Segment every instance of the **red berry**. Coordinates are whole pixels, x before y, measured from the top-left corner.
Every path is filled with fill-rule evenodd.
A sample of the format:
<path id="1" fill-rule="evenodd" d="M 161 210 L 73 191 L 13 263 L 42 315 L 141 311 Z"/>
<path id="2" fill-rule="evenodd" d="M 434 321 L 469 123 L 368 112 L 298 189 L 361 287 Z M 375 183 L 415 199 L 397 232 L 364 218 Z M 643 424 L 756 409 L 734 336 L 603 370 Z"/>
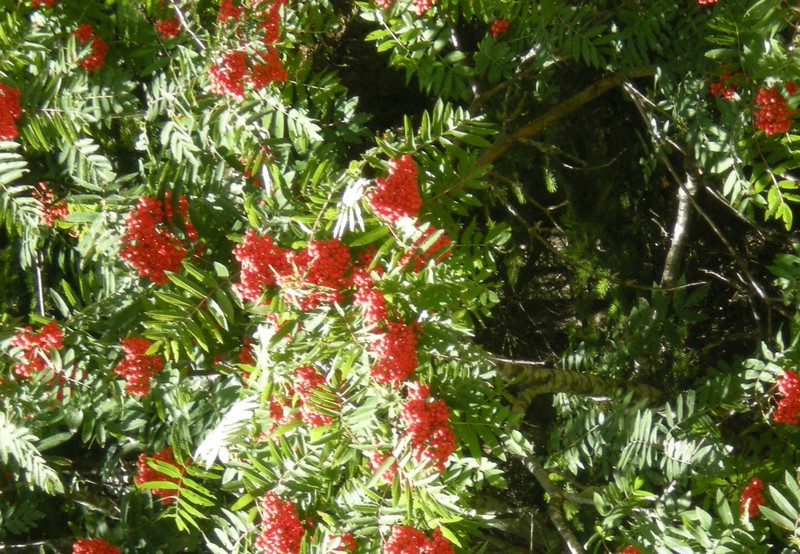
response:
<path id="1" fill-rule="evenodd" d="M 390 536 L 383 544 L 383 554 L 455 554 L 452 545 L 444 537 L 438 528 L 434 530 L 430 539 L 421 531 L 409 525 L 394 525 L 392 529 Z"/>
<path id="2" fill-rule="evenodd" d="M 72 554 L 121 554 L 121 550 L 117 547 L 109 544 L 104 540 L 99 538 L 95 538 L 91 539 L 80 539 L 73 543 Z"/>
<path id="3" fill-rule="evenodd" d="M 19 100 L 21 94 L 19 89 L 0 83 L 0 141 L 10 141 L 15 139 L 19 134 L 15 121 L 21 117 L 22 110 Z"/>
<path id="4" fill-rule="evenodd" d="M 38 333 L 33 333 L 32 328 L 27 327 L 14 335 L 10 343 L 12 347 L 16 347 L 22 350 L 21 356 L 24 362 L 15 364 L 13 371 L 18 377 L 27 378 L 43 370 L 50 360 L 45 350 L 62 348 L 63 334 L 55 321 L 51 321 L 40 329 Z"/>
<path id="5" fill-rule="evenodd" d="M 372 210 L 380 217 L 390 224 L 394 223 L 403 217 L 416 217 L 422 204 L 417 182 L 417 171 L 412 158 L 407 154 L 389 163 L 389 175 L 385 178 L 377 178 L 375 187 L 367 196 L 368 202 Z"/>
<path id="6" fill-rule="evenodd" d="M 283 501 L 273 492 L 268 492 L 262 500 L 259 506 L 259 510 L 262 520 L 262 529 L 255 543 L 256 549 L 265 554 L 297 554 L 300 550 L 302 539 L 305 532 L 297 513 L 295 504 L 290 501 Z"/>
<path id="7" fill-rule="evenodd" d="M 163 39 L 176 38 L 180 32 L 182 27 L 180 22 L 174 15 L 158 21 L 155 24 L 156 30 L 160 33 Z"/>
<path id="8" fill-rule="evenodd" d="M 120 250 L 120 257 L 135 267 L 140 275 L 146 277 L 156 284 L 162 284 L 168 281 L 165 271 L 176 272 L 181 269 L 181 262 L 186 254 L 186 247 L 165 225 L 173 220 L 172 208 L 169 193 L 162 202 L 154 198 L 140 197 L 136 207 L 126 216 L 126 230 L 121 240 L 123 246 Z M 188 203 L 184 196 L 180 198 L 178 207 L 186 228 L 186 236 L 193 240 L 198 236 L 188 218 Z"/>
<path id="9" fill-rule="evenodd" d="M 129 393 L 139 396 L 146 396 L 150 390 L 150 381 L 151 377 L 162 370 L 164 365 L 164 359 L 157 355 L 147 355 L 146 353 L 152 344 L 149 340 L 139 337 L 122 338 L 123 349 L 125 356 L 124 360 L 117 365 L 114 372 L 126 380 L 126 389 Z"/>
<path id="10" fill-rule="evenodd" d="M 445 461 L 456 450 L 455 437 L 449 426 L 450 411 L 442 399 L 432 400 L 429 395 L 430 391 L 428 385 L 417 385 L 410 390 L 408 400 L 401 410 L 401 418 L 406 425 L 406 433 L 410 439 L 415 458 L 419 462 L 428 463 L 439 472 L 443 471 Z"/>
<path id="11" fill-rule="evenodd" d="M 369 349 L 377 358 L 371 369 L 371 374 L 374 380 L 379 383 L 388 383 L 395 387 L 410 377 L 419 364 L 416 352 L 417 340 L 417 335 L 414 328 L 403 323 L 397 322 L 389 322 L 387 331 L 382 337 L 371 345 Z"/>
<path id="12" fill-rule="evenodd" d="M 276 245 L 270 236 L 258 234 L 252 228 L 246 232 L 242 242 L 234 248 L 233 255 L 241 264 L 240 282 L 234 286 L 244 300 L 257 301 L 264 293 L 266 287 L 275 285 L 278 276 L 287 274 L 291 267 L 287 260 L 288 252 Z"/>
<path id="13" fill-rule="evenodd" d="M 103 67 L 108 49 L 108 45 L 100 38 L 96 34 L 93 28 L 90 24 L 82 24 L 73 34 L 78 40 L 80 45 L 84 45 L 87 41 L 91 41 L 90 48 L 90 54 L 77 64 L 89 71 L 97 71 Z"/>
<path id="14" fill-rule="evenodd" d="M 778 404 L 772 416 L 775 422 L 797 425 L 800 412 L 800 377 L 794 370 L 786 370 L 783 376 L 776 383 L 779 393 L 783 398 L 779 399 Z"/>
<path id="15" fill-rule="evenodd" d="M 750 484 L 745 487 L 740 496 L 740 514 L 744 514 L 746 509 L 750 518 L 758 516 L 760 512 L 760 505 L 766 504 L 761 493 L 762 488 L 763 490 L 763 484 L 761 480 L 755 477 L 750 480 Z"/>
<path id="16" fill-rule="evenodd" d="M 504 19 L 497 19 L 492 22 L 491 28 L 491 33 L 494 38 L 496 38 L 507 31 L 509 27 L 509 22 Z"/>
<path id="17" fill-rule="evenodd" d="M 785 99 L 776 88 L 762 88 L 759 89 L 756 99 L 756 104 L 758 108 L 755 114 L 755 123 L 756 127 L 762 130 L 768 135 L 789 131 L 791 127 L 791 117 L 798 110 L 790 110 Z"/>
<path id="18" fill-rule="evenodd" d="M 177 484 L 180 483 L 180 479 L 169 476 L 150 467 L 147 461 L 149 459 L 160 461 L 174 466 L 183 474 L 184 470 L 174 458 L 172 447 L 168 447 L 152 455 L 141 453 L 138 458 L 137 463 L 138 472 L 135 478 L 136 484 L 141 484 L 149 482 L 162 481 L 172 482 Z M 175 490 L 155 488 L 149 490 L 151 494 L 161 497 L 160 501 L 162 505 L 168 505 L 174 502 L 179 491 Z"/>

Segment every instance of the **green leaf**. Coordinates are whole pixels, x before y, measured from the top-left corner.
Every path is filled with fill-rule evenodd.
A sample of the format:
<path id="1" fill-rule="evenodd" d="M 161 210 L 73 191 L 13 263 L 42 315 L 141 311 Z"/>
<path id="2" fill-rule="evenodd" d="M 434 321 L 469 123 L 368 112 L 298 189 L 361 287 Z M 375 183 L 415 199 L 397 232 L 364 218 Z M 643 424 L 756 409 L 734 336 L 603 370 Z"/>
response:
<path id="1" fill-rule="evenodd" d="M 148 466 L 157 471 L 164 474 L 169 477 L 177 479 L 181 479 L 183 476 L 182 472 L 178 469 L 175 465 L 168 463 L 152 458 L 146 458 Z"/>
<path id="2" fill-rule="evenodd" d="M 180 489 L 179 485 L 171 481 L 151 481 L 147 482 L 139 483 L 136 485 L 141 489 L 149 490 L 150 489 L 178 490 Z"/>
<path id="3" fill-rule="evenodd" d="M 787 530 L 791 530 L 795 528 L 795 522 L 782 514 L 766 506 L 759 506 L 760 514 L 773 523 L 782 528 Z"/>
<path id="4" fill-rule="evenodd" d="M 770 496 L 775 504 L 787 518 L 797 521 L 800 517 L 800 510 L 785 498 L 777 488 L 771 485 L 769 486 Z"/>

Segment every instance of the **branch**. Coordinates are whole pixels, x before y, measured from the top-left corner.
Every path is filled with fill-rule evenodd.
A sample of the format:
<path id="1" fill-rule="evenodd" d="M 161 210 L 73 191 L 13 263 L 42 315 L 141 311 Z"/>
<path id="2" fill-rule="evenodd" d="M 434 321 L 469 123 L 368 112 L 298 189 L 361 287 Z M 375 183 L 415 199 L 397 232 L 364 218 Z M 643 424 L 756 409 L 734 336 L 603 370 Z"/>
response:
<path id="1" fill-rule="evenodd" d="M 37 313 L 43 318 L 45 315 L 44 292 L 43 272 L 42 269 L 43 258 L 40 250 L 37 249 L 33 260 L 34 266 L 34 285 L 36 292 Z"/>
<path id="2" fill-rule="evenodd" d="M 552 124 L 562 119 L 576 110 L 609 90 L 622 84 L 629 79 L 651 76 L 655 73 L 653 68 L 646 68 L 633 71 L 627 75 L 619 74 L 612 74 L 597 81 L 524 126 L 509 134 L 499 137 L 493 145 L 483 152 L 476 162 L 477 167 L 490 164 L 500 157 L 518 141 L 536 135 Z"/>
<path id="3" fill-rule="evenodd" d="M 475 97 L 468 109 L 470 113 L 474 114 L 480 111 L 481 105 L 488 100 L 514 83 L 530 75 L 539 68 L 536 64 L 531 63 L 526 69 L 519 71 L 508 79 Z"/>
<path id="4" fill-rule="evenodd" d="M 548 514 L 553 524 L 565 543 L 568 549 L 571 554 L 583 554 L 584 552 L 582 545 L 572 531 L 567 522 L 562 511 L 562 507 L 564 498 L 564 492 L 555 485 L 550 478 L 546 470 L 531 457 L 523 457 L 521 460 L 525 467 L 535 478 L 549 496 L 548 507 Z"/>
<path id="5" fill-rule="evenodd" d="M 661 287 L 668 288 L 674 286 L 680 274 L 680 267 L 689 234 L 689 228 L 691 212 L 690 202 L 699 187 L 693 177 L 687 172 L 685 186 L 678 188 L 678 208 L 672 235 L 672 239 L 663 270 L 660 283 Z"/>
<path id="6" fill-rule="evenodd" d="M 0 551 L 20 551 L 24 552 L 39 551 L 45 549 L 56 554 L 65 550 L 75 541 L 74 537 L 64 537 L 35 541 L 25 543 L 13 544 L 4 544 L 0 543 Z"/>
<path id="7" fill-rule="evenodd" d="M 173 10 L 175 14 L 180 22 L 183 28 L 190 36 L 196 44 L 197 44 L 201 51 L 206 51 L 206 46 L 192 30 L 185 16 L 181 10 L 177 2 L 172 4 Z"/>
<path id="8" fill-rule="evenodd" d="M 647 126 L 656 149 L 673 177 L 678 184 L 678 207 L 670 245 L 665 262 L 660 282 L 661 287 L 666 288 L 672 287 L 678 279 L 682 260 L 688 238 L 691 213 L 691 203 L 697 191 L 698 186 L 693 176 L 687 171 L 684 185 L 668 158 L 661 148 L 663 138 L 648 116 L 646 102 L 651 108 L 658 109 L 647 97 L 642 94 L 629 82 L 624 82 L 623 87 Z"/>
<path id="9" fill-rule="evenodd" d="M 688 171 L 685 184 L 661 146 L 666 142 L 683 153 L 681 149 L 672 142 L 664 139 L 652 123 L 640 101 L 644 96 L 629 83 L 625 83 L 624 88 L 637 107 L 646 125 L 652 141 L 664 164 L 691 206 L 708 225 L 725 247 L 744 276 L 743 280 L 751 291 L 750 301 L 754 318 L 760 325 L 761 318 L 755 308 L 753 301 L 753 296 L 760 298 L 766 305 L 768 309 L 772 309 L 791 319 L 789 314 L 769 298 L 763 287 L 755 278 L 750 270 L 748 261 L 738 253 L 729 240 L 695 199 L 693 191 L 690 191 L 687 185 L 692 181 Z"/>
<path id="10" fill-rule="evenodd" d="M 492 361 L 505 381 L 513 382 L 522 389 L 516 398 L 517 402 L 513 409 L 520 411 L 525 411 L 536 395 L 557 392 L 577 395 L 609 397 L 619 394 L 631 393 L 635 396 L 646 399 L 653 404 L 659 404 L 664 398 L 664 394 L 661 390 L 647 384 L 627 382 L 580 372 L 551 368 L 541 367 L 535 362 L 531 362 L 493 358 Z"/>

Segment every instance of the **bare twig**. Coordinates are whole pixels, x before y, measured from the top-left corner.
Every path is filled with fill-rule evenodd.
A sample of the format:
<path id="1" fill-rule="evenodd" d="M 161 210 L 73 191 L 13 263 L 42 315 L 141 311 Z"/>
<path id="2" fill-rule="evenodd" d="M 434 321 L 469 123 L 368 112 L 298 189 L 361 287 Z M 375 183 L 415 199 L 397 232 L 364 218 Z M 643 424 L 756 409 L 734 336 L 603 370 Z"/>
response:
<path id="1" fill-rule="evenodd" d="M 518 72 L 508 79 L 507 80 L 484 92 L 475 98 L 468 108 L 470 113 L 477 113 L 484 102 L 518 81 L 532 74 L 537 68 L 536 64 L 531 63 L 528 67 L 523 70 Z"/>
<path id="2" fill-rule="evenodd" d="M 587 273 L 593 277 L 607 281 L 616 285 L 636 290 L 653 291 L 672 291 L 704 285 L 706 282 L 702 281 L 694 282 L 667 288 L 643 285 L 629 280 L 619 279 L 611 275 L 604 274 L 597 271 L 593 268 L 571 259 L 564 255 L 544 238 L 541 235 L 537 229 L 530 225 L 528 221 L 521 216 L 513 206 L 507 204 L 506 209 L 525 227 L 529 234 L 564 263 L 565 265 L 579 268 L 583 272 Z"/>
<path id="3" fill-rule="evenodd" d="M 521 460 L 525 467 L 535 478 L 549 496 L 548 507 L 548 514 L 553 524 L 563 540 L 571 554 L 583 554 L 584 550 L 581 544 L 569 526 L 563 513 L 562 508 L 564 497 L 564 492 L 553 483 L 545 469 L 531 457 L 524 457 Z"/>
<path id="4" fill-rule="evenodd" d="M 725 235 L 702 207 L 698 203 L 684 181 L 695 179 L 687 173 L 686 179 L 681 177 L 668 157 L 661 147 L 666 142 L 656 129 L 653 129 L 639 98 L 643 96 L 629 83 L 625 83 L 624 88 L 637 106 L 644 120 L 659 155 L 663 163 L 691 206 L 701 217 L 725 247 L 744 276 L 743 280 L 751 293 L 761 299 L 769 310 L 774 310 L 789 318 L 792 316 L 770 299 L 761 284 L 757 281 L 750 270 L 748 262 L 737 251 Z M 754 319 L 760 323 L 761 318 L 754 306 L 751 297 L 751 309 Z M 772 331 L 768 328 L 767 333 L 771 335 Z M 667 143 L 674 146 L 672 142 Z"/>
<path id="5" fill-rule="evenodd" d="M 552 124 L 560 120 L 599 96 L 611 89 L 621 85 L 629 79 L 650 76 L 654 74 L 654 68 L 646 68 L 634 71 L 626 75 L 620 74 L 612 74 L 597 81 L 524 126 L 509 134 L 502 136 L 490 147 L 483 152 L 476 162 L 476 167 L 490 164 L 500 157 L 518 141 L 522 139 L 529 138 L 536 135 Z"/>
<path id="6" fill-rule="evenodd" d="M 43 317 L 45 316 L 44 293 L 44 289 L 42 265 L 43 261 L 41 251 L 36 250 L 34 258 L 34 286 L 36 291 L 37 313 Z"/>
<path id="7" fill-rule="evenodd" d="M 678 206 L 669 249 L 666 258 L 660 282 L 662 287 L 672 287 L 678 279 L 680 272 L 680 268 L 689 234 L 689 228 L 691 212 L 690 203 L 697 191 L 698 187 L 697 182 L 688 171 L 685 177 L 685 184 L 661 149 L 663 139 L 654 124 L 649 118 L 645 104 L 652 109 L 658 109 L 646 96 L 642 94 L 630 83 L 626 82 L 623 87 L 645 123 L 651 136 L 651 139 L 673 178 L 679 184 L 678 193 Z"/>
<path id="8" fill-rule="evenodd" d="M 41 549 L 57 554 L 74 542 L 74 537 L 63 537 L 61 538 L 14 544 L 4 544 L 0 543 L 0 551 L 38 552 Z"/>
<path id="9" fill-rule="evenodd" d="M 176 1 L 172 5 L 174 13 L 179 20 L 184 30 L 190 35 L 201 51 L 205 51 L 207 47 L 192 30 L 188 23 L 187 19 L 178 5 Z"/>
<path id="10" fill-rule="evenodd" d="M 687 173 L 685 186 L 678 188 L 678 207 L 670 245 L 666 258 L 660 282 L 661 286 L 667 288 L 674 286 L 680 274 L 680 268 L 689 234 L 690 214 L 691 216 L 690 201 L 698 189 L 697 184 L 693 177 Z"/>

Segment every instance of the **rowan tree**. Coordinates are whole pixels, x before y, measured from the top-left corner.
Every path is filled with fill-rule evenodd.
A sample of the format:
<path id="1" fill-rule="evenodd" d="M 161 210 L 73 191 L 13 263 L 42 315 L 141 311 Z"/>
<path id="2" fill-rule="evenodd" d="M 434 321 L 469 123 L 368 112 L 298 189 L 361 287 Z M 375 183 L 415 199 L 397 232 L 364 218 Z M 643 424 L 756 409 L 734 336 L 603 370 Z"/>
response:
<path id="1" fill-rule="evenodd" d="M 0 462 L 0 540 L 10 549 L 45 552 L 380 553 L 523 552 L 789 552 L 800 544 L 798 329 L 800 256 L 793 225 L 798 183 L 797 6 L 780 0 L 520 2 L 497 0 L 120 0 L 112 1 L 0 0 L 0 276 Z"/>

